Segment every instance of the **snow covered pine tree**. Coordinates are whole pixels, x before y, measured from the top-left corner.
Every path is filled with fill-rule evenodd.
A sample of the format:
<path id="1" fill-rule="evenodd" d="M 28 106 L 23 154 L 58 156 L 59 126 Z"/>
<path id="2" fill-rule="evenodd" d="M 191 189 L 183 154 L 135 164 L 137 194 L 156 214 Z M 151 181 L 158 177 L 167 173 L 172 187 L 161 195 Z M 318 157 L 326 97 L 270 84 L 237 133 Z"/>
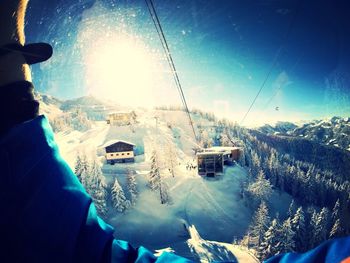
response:
<path id="1" fill-rule="evenodd" d="M 117 179 L 116 177 L 112 189 L 112 197 L 113 207 L 119 212 L 123 212 L 130 207 L 130 201 L 127 200 L 125 196 L 124 192 L 119 183 Z"/>
<path id="2" fill-rule="evenodd" d="M 133 206 L 134 205 L 136 204 L 136 200 L 138 195 L 137 184 L 135 176 L 134 171 L 133 171 L 129 169 L 127 170 L 126 181 L 127 187 L 130 197 L 130 202 Z"/>

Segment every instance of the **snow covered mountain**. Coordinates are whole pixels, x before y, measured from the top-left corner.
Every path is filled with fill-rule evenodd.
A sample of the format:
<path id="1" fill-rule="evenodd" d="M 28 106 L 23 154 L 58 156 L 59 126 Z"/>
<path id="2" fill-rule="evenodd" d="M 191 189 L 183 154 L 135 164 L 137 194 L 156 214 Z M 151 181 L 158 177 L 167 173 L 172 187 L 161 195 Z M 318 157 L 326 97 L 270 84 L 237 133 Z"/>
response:
<path id="1" fill-rule="evenodd" d="M 277 122 L 274 126 L 267 124 L 264 125 L 258 128 L 258 130 L 267 134 L 276 134 L 274 135 L 281 134 L 288 134 L 298 127 L 298 126 L 290 122 Z"/>
<path id="2" fill-rule="evenodd" d="M 83 108 L 84 99 L 62 102 L 41 94 L 40 98 L 42 112 L 47 114 L 54 129 L 61 154 L 71 167 L 75 168 L 77 155 L 83 153 L 89 159 L 97 159 L 101 164 L 107 192 L 105 220 L 116 229 L 115 238 L 127 240 L 136 246 L 141 245 L 154 250 L 170 248 L 179 254 L 197 261 L 208 262 L 215 260 L 229 259 L 241 262 L 257 262 L 256 258 L 245 248 L 231 243 L 235 239 L 241 239 L 245 234 L 254 213 L 255 208 L 246 204 L 242 199 L 242 186 L 247 177 L 247 171 L 238 165 L 226 166 L 223 175 L 215 179 L 205 179 L 198 175 L 196 169 L 189 169 L 190 164 L 195 165 L 195 154 L 193 150 L 197 145 L 184 112 L 175 110 L 153 110 L 135 109 L 137 121 L 131 125 L 121 126 L 110 126 L 105 120 L 95 119 L 88 104 Z M 105 161 L 103 145 L 114 138 L 135 143 L 137 155 L 134 163 L 109 165 Z M 125 194 L 125 199 L 129 199 L 128 184 L 128 174 L 131 170 L 134 175 L 137 187 L 137 199 L 134 205 L 128 204 L 126 209 L 120 212 L 114 208 L 112 187 L 116 180 Z M 152 154 L 155 150 L 158 155 L 159 168 L 162 175 L 162 181 L 166 186 L 170 201 L 166 204 L 161 204 L 158 192 L 150 189 L 148 185 L 148 179 L 152 164 Z M 273 191 L 268 203 L 271 213 L 285 215 L 292 198 L 287 194 Z M 213 119 L 209 120 L 203 114 L 193 114 L 194 121 L 202 126 L 214 126 Z M 166 165 L 169 161 L 169 154 L 176 160 L 173 176 Z M 106 114 L 112 107 L 101 103 L 100 108 L 104 108 Z M 209 134 L 215 138 L 215 128 L 209 128 Z"/>
<path id="3" fill-rule="evenodd" d="M 306 123 L 302 125 L 298 126 L 292 123 L 286 122 L 278 122 L 275 126 L 267 125 L 261 126 L 258 130 L 266 134 L 280 135 L 296 137 L 304 138 L 310 140 L 323 144 L 333 146 L 350 151 L 350 118 L 333 117 L 333 118 L 322 120 L 316 120 Z"/>
<path id="4" fill-rule="evenodd" d="M 136 246 L 142 245 L 154 251 L 174 251 L 178 254 L 197 261 L 206 262 L 217 260 L 231 260 L 241 262 L 257 262 L 256 255 L 262 259 L 275 253 L 263 255 L 258 250 L 260 245 L 254 237 L 256 213 L 262 209 L 268 218 L 285 221 L 279 224 L 286 226 L 290 216 L 297 210 L 288 208 L 293 198 L 297 198 L 311 219 L 311 213 L 316 213 L 314 207 L 319 205 L 331 207 L 339 196 L 346 196 L 350 153 L 339 147 L 346 144 L 345 140 L 348 136 L 349 120 L 336 117 L 325 121 L 316 121 L 297 126 L 288 122 L 281 122 L 272 127 L 267 125 L 255 130 L 240 128 L 225 120 L 219 120 L 212 114 L 196 110 L 191 114 L 199 140 L 195 140 L 185 112 L 177 108 L 140 109 L 122 108 L 111 103 L 99 101 L 92 97 L 85 97 L 68 101 L 61 101 L 49 96 L 38 94 L 38 98 L 41 102 L 41 112 L 47 115 L 54 130 L 56 139 L 63 157 L 73 169 L 92 197 L 103 218 L 116 229 L 115 238 L 127 240 Z M 229 136 L 239 145 L 244 147 L 244 161 L 231 165 L 225 165 L 223 174 L 215 178 L 204 178 L 198 175 L 195 151 L 199 146 L 232 145 Z M 108 142 L 117 140 L 130 142 L 135 145 L 135 162 L 110 165 L 106 163 L 104 145 Z M 106 120 L 108 113 L 118 111 L 126 112 L 132 110 L 136 116 L 134 120 L 118 126 L 108 124 Z M 307 188 L 316 182 L 325 194 L 312 193 L 313 188 Z M 91 177 L 99 184 L 98 188 L 89 189 Z M 292 250 L 286 243 L 280 251 L 288 251 Z M 338 147 L 332 145 L 332 138 L 338 143 Z M 311 194 L 304 196 L 304 188 Z M 85 175 L 80 171 L 85 166 Z M 344 189 L 345 193 L 340 192 L 336 189 Z M 233 240 L 239 240 L 241 246 Z M 327 234 L 331 229 L 324 229 Z M 265 227 L 271 223 L 265 222 Z"/>

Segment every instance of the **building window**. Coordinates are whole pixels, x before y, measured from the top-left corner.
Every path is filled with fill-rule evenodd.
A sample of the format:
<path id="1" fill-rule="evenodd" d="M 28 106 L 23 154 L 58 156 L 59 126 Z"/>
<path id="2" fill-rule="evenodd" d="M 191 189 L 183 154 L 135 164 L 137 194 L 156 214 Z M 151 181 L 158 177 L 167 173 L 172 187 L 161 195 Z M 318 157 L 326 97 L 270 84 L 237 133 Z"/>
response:
<path id="1" fill-rule="evenodd" d="M 130 155 L 130 153 L 127 153 L 127 155 Z"/>
<path id="2" fill-rule="evenodd" d="M 124 153 L 121 154 L 124 155 Z"/>
<path id="3" fill-rule="evenodd" d="M 113 154 L 110 155 L 113 156 Z"/>
<path id="4" fill-rule="evenodd" d="M 119 156 L 118 152 L 116 155 L 117 156 Z"/>

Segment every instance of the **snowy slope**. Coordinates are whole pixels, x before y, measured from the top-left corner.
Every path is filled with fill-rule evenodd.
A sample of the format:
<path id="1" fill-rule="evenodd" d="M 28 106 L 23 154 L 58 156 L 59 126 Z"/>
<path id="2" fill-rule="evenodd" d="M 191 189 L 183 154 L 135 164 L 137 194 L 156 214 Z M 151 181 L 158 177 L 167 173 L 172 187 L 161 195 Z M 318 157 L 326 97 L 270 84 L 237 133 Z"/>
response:
<path id="1" fill-rule="evenodd" d="M 53 119 L 57 117 L 62 114 L 63 111 L 60 108 L 63 102 L 49 95 L 41 94 L 36 92 L 35 95 L 35 97 L 40 103 L 39 113 L 41 114 L 45 114 L 47 116 L 51 119 Z"/>
<path id="2" fill-rule="evenodd" d="M 116 238 L 127 240 L 136 246 L 141 245 L 154 250 L 168 248 L 183 256 L 204 262 L 221 259 L 235 259 L 239 262 L 257 262 L 250 252 L 231 243 L 236 238 L 241 238 L 245 233 L 254 212 L 242 200 L 240 194 L 242 182 L 247 176 L 247 171 L 238 165 L 226 166 L 223 176 L 213 179 L 206 179 L 199 176 L 196 171 L 185 169 L 188 164 L 195 164 L 195 156 L 193 150 L 197 145 L 191 132 L 191 128 L 184 112 L 179 111 L 145 110 L 135 109 L 137 120 L 135 124 L 127 126 L 110 126 L 104 121 L 91 121 L 91 127 L 85 131 L 78 131 L 70 127 L 55 134 L 61 154 L 73 169 L 77 153 L 84 153 L 90 158 L 98 155 L 109 190 L 116 178 L 126 193 L 126 179 L 127 169 L 134 171 L 136 175 L 137 186 L 139 194 L 136 204 L 123 213 L 117 212 L 111 205 L 110 193 L 107 201 L 109 209 L 105 219 L 116 229 L 115 234 Z M 161 173 L 168 186 L 171 199 L 171 203 L 163 206 L 159 200 L 159 192 L 151 191 L 147 185 L 147 179 L 150 169 L 150 154 L 156 148 L 162 159 L 167 155 L 167 145 L 171 145 L 175 148 L 176 156 L 175 177 L 171 176 L 166 166 L 161 167 Z M 105 164 L 103 144 L 110 140 L 116 139 L 130 141 L 136 145 L 136 163 L 109 165 Z M 288 195 L 274 192 L 270 201 L 271 214 L 278 212 L 283 216 L 291 200 Z M 196 121 L 204 125 L 213 125 L 207 120 L 196 115 Z M 46 106 L 53 112 L 60 112 L 58 105 L 50 104 Z"/>
<path id="3" fill-rule="evenodd" d="M 191 238 L 187 242 L 191 249 L 191 251 L 197 255 L 199 260 L 203 263 L 215 261 L 230 261 L 237 262 L 252 263 L 259 262 L 253 254 L 248 250 L 238 245 L 224 243 L 220 242 L 210 241 L 204 240 L 199 234 L 197 230 L 194 226 L 190 226 L 189 231 Z"/>

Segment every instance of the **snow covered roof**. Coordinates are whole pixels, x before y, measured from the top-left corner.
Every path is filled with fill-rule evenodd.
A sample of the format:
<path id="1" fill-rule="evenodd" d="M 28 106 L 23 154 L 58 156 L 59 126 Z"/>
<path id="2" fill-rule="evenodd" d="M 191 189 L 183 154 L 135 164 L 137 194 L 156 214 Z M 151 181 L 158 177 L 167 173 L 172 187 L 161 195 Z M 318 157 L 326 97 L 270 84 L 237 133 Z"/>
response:
<path id="1" fill-rule="evenodd" d="M 131 114 L 134 112 L 132 111 L 115 111 L 107 113 L 110 115 L 119 114 Z"/>
<path id="2" fill-rule="evenodd" d="M 243 148 L 241 147 L 236 147 L 220 146 L 215 146 L 208 148 L 204 149 L 204 151 L 203 152 L 199 152 L 200 154 L 207 153 L 215 153 L 230 154 L 234 150 L 238 150 Z"/>
<path id="3" fill-rule="evenodd" d="M 224 153 L 225 152 L 212 151 L 210 152 L 199 152 L 195 155 L 200 156 L 204 156 L 219 155 L 223 155 Z"/>
<path id="4" fill-rule="evenodd" d="M 233 150 L 242 149 L 242 147 L 226 146 L 214 146 L 206 149 L 207 150 L 222 151 L 226 151 Z"/>
<path id="5" fill-rule="evenodd" d="M 136 146 L 136 145 L 130 142 L 122 140 L 116 139 L 114 140 L 110 140 L 103 144 L 101 147 L 104 148 L 111 145 L 119 142 L 127 144 L 134 146 Z"/>

